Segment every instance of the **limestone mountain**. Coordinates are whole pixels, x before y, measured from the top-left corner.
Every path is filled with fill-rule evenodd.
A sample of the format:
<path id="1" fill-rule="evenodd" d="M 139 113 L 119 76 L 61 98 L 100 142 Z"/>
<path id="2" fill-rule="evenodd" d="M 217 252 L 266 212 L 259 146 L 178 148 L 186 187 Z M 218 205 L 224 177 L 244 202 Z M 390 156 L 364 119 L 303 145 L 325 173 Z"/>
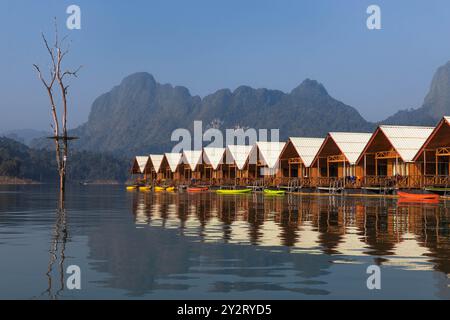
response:
<path id="1" fill-rule="evenodd" d="M 289 93 L 267 89 L 256 89 L 246 86 L 240 86 L 236 90 L 222 89 L 203 98 L 192 96 L 187 88 L 157 83 L 153 76 L 147 73 L 136 73 L 126 77 L 118 86 L 94 100 L 88 122 L 71 132 L 80 137 L 76 147 L 85 149 L 131 156 L 136 154 L 168 151 L 175 143 L 170 141 L 172 131 L 177 128 L 191 129 L 194 120 L 202 120 L 205 126 L 211 123 L 220 124 L 220 129 L 243 127 L 274 129 L 279 128 L 282 140 L 292 136 L 323 136 L 330 131 L 371 131 L 374 125 L 368 122 L 353 108 L 331 97 L 321 83 L 307 79 Z"/>
<path id="2" fill-rule="evenodd" d="M 382 122 L 386 124 L 411 125 L 429 125 L 434 126 L 443 115 L 450 115 L 450 61 L 438 68 L 432 80 L 430 89 L 424 100 L 422 107 L 416 109 L 404 110 L 400 111 Z"/>

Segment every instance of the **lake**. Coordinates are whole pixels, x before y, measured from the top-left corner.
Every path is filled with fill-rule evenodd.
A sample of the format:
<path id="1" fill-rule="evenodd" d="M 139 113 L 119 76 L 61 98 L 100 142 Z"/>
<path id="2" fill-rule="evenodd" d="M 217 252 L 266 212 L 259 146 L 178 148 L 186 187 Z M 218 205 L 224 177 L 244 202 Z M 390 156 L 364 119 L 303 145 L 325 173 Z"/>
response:
<path id="1" fill-rule="evenodd" d="M 190 194 L 182 193 L 142 193 L 125 191 L 123 186 L 69 186 L 64 210 L 59 210 L 56 188 L 48 185 L 31 186 L 0 186 L 0 298 L 5 299 L 225 299 L 442 299 L 450 299 L 450 202 L 435 204 L 400 203 L 392 199 L 374 198 L 285 195 L 281 197 L 260 194 L 219 196 L 213 193 Z M 81 290 L 69 289 L 66 284 L 71 275 L 66 268 L 73 265 L 81 269 Z M 369 290 L 367 268 L 374 265 L 379 267 L 381 289 Z"/>

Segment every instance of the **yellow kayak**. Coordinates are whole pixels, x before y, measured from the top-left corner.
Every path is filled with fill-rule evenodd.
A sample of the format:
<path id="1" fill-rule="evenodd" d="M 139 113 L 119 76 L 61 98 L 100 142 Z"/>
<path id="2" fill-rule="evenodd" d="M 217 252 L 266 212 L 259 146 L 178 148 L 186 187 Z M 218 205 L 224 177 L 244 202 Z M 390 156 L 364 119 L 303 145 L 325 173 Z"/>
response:
<path id="1" fill-rule="evenodd" d="M 139 191 L 145 191 L 143 192 L 147 191 L 150 191 L 151 190 L 151 186 L 141 186 L 140 188 L 139 186 Z"/>
<path id="2" fill-rule="evenodd" d="M 175 187 L 169 187 L 165 189 L 167 190 L 165 191 L 170 192 L 174 192 L 175 191 Z"/>
<path id="3" fill-rule="evenodd" d="M 165 190 L 165 188 L 163 187 L 155 186 L 154 189 L 155 192 L 161 192 Z"/>
<path id="4" fill-rule="evenodd" d="M 264 189 L 264 194 L 267 195 L 285 195 L 285 191 L 283 190 L 276 190 L 268 189 Z"/>
<path id="5" fill-rule="evenodd" d="M 137 186 L 127 186 L 126 189 L 128 191 L 132 191 L 137 190 Z"/>

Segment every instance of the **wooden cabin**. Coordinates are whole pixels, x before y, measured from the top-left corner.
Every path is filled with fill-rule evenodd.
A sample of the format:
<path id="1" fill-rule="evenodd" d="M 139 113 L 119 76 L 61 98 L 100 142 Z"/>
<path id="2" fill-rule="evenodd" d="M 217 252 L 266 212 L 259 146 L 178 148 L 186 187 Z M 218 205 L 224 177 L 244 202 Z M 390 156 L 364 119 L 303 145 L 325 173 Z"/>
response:
<path id="1" fill-rule="evenodd" d="M 163 161 L 164 155 L 156 155 L 152 154 L 154 155 L 150 155 L 146 165 L 145 168 L 144 172 L 146 176 L 147 180 L 151 181 L 151 182 L 163 179 L 160 169 L 162 161 Z"/>
<path id="2" fill-rule="evenodd" d="M 449 174 L 450 176 L 450 116 L 445 116 L 437 125 L 414 157 L 414 160 L 423 178 L 423 186 L 447 187 L 450 187 Z"/>
<path id="3" fill-rule="evenodd" d="M 357 164 L 363 169 L 364 183 L 364 187 L 399 187 L 403 188 L 414 187 L 420 187 L 420 171 L 413 159 L 426 140 L 434 129 L 429 127 L 407 126 L 399 126 L 383 125 L 378 127 L 374 133 L 358 159 Z"/>
<path id="4" fill-rule="evenodd" d="M 160 172 L 162 180 L 169 180 L 179 182 L 181 177 L 182 164 L 181 162 L 182 154 L 180 153 L 165 153 L 163 159 L 161 163 Z"/>
<path id="5" fill-rule="evenodd" d="M 319 138 L 291 137 L 286 144 L 280 156 L 280 162 L 281 172 L 284 182 L 289 182 L 295 179 L 302 181 L 303 186 L 305 181 L 307 185 L 311 185 L 310 177 L 312 176 L 311 165 L 316 155 L 323 143 L 325 138 Z"/>
<path id="6" fill-rule="evenodd" d="M 225 155 L 225 148 L 205 147 L 203 150 L 202 160 L 203 158 L 203 171 L 202 173 L 203 181 L 207 182 L 212 185 L 216 184 L 221 182 L 224 176 L 222 167 L 226 161 L 224 161 Z"/>
<path id="7" fill-rule="evenodd" d="M 334 188 L 333 184 L 340 183 L 340 187 L 357 187 L 362 178 L 362 169 L 356 163 L 360 155 L 373 134 L 368 133 L 330 132 L 325 139 L 314 159 L 311 166 L 311 172 L 315 180 L 315 184 L 320 187 L 327 187 L 331 186 Z"/>
<path id="8" fill-rule="evenodd" d="M 137 182 L 141 182 L 143 183 L 145 182 L 147 178 L 145 173 L 145 169 L 147 165 L 149 160 L 149 156 L 136 156 L 133 161 L 133 164 L 131 170 L 131 175 L 136 178 Z"/>
<path id="9" fill-rule="evenodd" d="M 193 181 L 198 181 L 202 179 L 202 150 L 184 150 L 182 154 L 181 164 L 182 168 L 181 175 L 181 182 L 190 184 Z"/>
<path id="10" fill-rule="evenodd" d="M 249 155 L 254 146 L 244 145 L 228 145 L 225 151 L 225 162 L 222 166 L 222 173 L 224 183 L 241 184 L 247 184 L 249 177 Z"/>
<path id="11" fill-rule="evenodd" d="M 257 179 L 272 180 L 275 178 L 281 178 L 282 176 L 280 168 L 280 156 L 286 144 L 285 142 L 268 142 L 258 141 L 253 147 L 251 152 L 250 152 L 248 164 L 249 166 L 249 177 Z"/>

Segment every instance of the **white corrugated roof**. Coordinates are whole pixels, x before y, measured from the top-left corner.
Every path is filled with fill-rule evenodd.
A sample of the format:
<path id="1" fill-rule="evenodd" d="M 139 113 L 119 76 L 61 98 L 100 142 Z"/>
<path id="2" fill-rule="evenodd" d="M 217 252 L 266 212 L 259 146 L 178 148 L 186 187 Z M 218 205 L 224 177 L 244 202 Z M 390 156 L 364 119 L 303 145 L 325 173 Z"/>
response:
<path id="1" fill-rule="evenodd" d="M 175 172 L 178 166 L 181 162 L 182 154 L 180 153 L 165 153 L 165 155 L 164 155 L 167 160 L 167 161 L 172 172 Z"/>
<path id="2" fill-rule="evenodd" d="M 255 144 L 251 153 L 252 154 L 258 150 L 261 157 L 262 162 L 270 169 L 274 169 L 278 164 L 279 158 L 283 149 L 286 144 L 285 142 L 262 142 L 260 141 Z"/>
<path id="3" fill-rule="evenodd" d="M 139 167 L 140 172 L 143 173 L 144 173 L 145 168 L 147 164 L 149 157 L 147 156 L 136 156 L 135 159 Z"/>
<path id="4" fill-rule="evenodd" d="M 203 159 L 205 163 L 211 165 L 214 170 L 222 163 L 223 157 L 225 152 L 225 148 L 207 147 L 203 148 L 204 154 L 204 159 Z"/>
<path id="5" fill-rule="evenodd" d="M 202 151 L 200 150 L 184 150 L 183 152 L 182 161 L 184 164 L 188 164 L 191 170 L 194 171 L 196 168 L 201 162 L 202 155 Z"/>
<path id="6" fill-rule="evenodd" d="M 164 155 L 156 155 L 152 154 L 154 155 L 150 155 L 150 160 L 152 161 L 153 167 L 155 171 L 156 172 L 160 171 L 159 170 L 164 157 Z"/>
<path id="7" fill-rule="evenodd" d="M 234 160 L 234 162 L 239 170 L 243 169 L 246 163 L 253 146 L 245 145 L 228 145 L 226 149 L 226 154 L 227 162 L 228 164 L 232 164 Z"/>
<path id="8" fill-rule="evenodd" d="M 355 164 L 360 155 L 366 146 L 372 135 L 371 133 L 364 133 L 342 132 L 330 132 L 329 134 L 338 147 L 347 159 L 351 165 Z"/>
<path id="9" fill-rule="evenodd" d="M 325 139 L 323 138 L 316 138 L 294 137 L 290 137 L 289 139 L 292 143 L 295 149 L 306 167 L 310 167 L 316 155 L 323 143 Z"/>
<path id="10" fill-rule="evenodd" d="M 450 116 L 444 116 L 444 118 L 450 125 Z"/>
<path id="11" fill-rule="evenodd" d="M 412 162 L 414 157 L 434 130 L 434 127 L 407 126 L 403 126 L 381 125 L 380 129 L 385 135 L 404 162 Z"/>

